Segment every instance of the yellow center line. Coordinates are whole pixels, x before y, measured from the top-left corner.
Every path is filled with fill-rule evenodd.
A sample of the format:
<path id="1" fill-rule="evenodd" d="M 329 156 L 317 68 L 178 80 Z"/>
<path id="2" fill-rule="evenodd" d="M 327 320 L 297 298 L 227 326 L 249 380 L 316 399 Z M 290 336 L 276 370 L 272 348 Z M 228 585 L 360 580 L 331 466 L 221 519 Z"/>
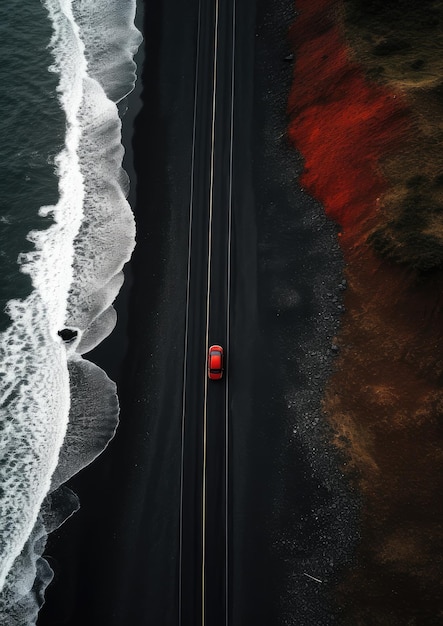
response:
<path id="1" fill-rule="evenodd" d="M 208 242 L 207 294 L 206 305 L 206 325 L 205 354 L 208 355 L 209 343 L 209 323 L 210 301 L 211 268 L 212 248 L 212 229 L 214 185 L 215 131 L 216 93 L 217 67 L 218 35 L 219 1 L 216 0 L 215 28 L 214 47 L 213 80 L 212 109 L 211 150 L 209 209 Z M 206 554 L 206 474 L 207 470 L 206 466 L 207 460 L 207 402 L 208 380 L 207 374 L 205 370 L 204 400 L 203 421 L 203 470 L 202 493 L 202 568 L 201 572 L 202 576 L 202 626 L 205 626 L 205 576 Z"/>

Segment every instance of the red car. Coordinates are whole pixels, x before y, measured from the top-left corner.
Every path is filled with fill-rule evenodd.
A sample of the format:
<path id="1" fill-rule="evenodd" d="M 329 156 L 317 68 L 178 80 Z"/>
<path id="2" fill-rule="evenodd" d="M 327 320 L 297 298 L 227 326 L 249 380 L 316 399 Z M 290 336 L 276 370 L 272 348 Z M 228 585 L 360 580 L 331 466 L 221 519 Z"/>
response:
<path id="1" fill-rule="evenodd" d="M 209 348 L 208 359 L 208 375 L 209 379 L 214 380 L 218 380 L 222 378 L 224 366 L 223 368 L 224 355 L 223 348 L 218 345 L 214 345 Z"/>

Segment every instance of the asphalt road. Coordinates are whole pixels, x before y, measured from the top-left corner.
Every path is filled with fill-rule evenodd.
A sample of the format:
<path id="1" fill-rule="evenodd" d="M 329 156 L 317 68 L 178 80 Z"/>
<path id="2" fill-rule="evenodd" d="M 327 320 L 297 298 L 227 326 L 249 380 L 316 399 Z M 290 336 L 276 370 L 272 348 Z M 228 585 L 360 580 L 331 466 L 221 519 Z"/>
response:
<path id="1" fill-rule="evenodd" d="M 229 357 L 230 317 L 233 137 L 235 90 L 235 1 L 221 3 L 217 0 L 213 3 L 199 3 L 196 50 L 195 95 L 194 105 L 189 230 L 189 245 L 185 335 L 180 513 L 179 625 L 210 624 L 216 626 L 228 624 L 229 503 L 229 367 L 221 381 L 208 381 L 206 373 L 206 356 L 210 345 L 218 343 L 224 346 L 227 364 Z"/>

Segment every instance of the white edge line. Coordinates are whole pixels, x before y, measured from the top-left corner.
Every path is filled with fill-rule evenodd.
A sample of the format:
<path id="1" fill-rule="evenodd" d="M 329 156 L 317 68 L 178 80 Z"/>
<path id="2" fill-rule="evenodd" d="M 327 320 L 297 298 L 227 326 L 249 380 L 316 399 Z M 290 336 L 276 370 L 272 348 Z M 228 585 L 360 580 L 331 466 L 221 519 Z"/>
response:
<path id="1" fill-rule="evenodd" d="M 233 168 L 233 148 L 234 126 L 234 99 L 235 77 L 235 48 L 236 26 L 236 0 L 233 0 L 232 35 L 232 56 L 231 79 L 231 114 L 230 137 L 230 173 L 229 196 L 228 225 L 228 256 L 227 279 L 227 311 L 226 334 L 226 347 L 228 358 L 230 354 L 230 299 L 231 277 L 232 210 Z M 225 622 L 227 626 L 229 622 L 229 540 L 228 536 L 229 524 L 229 436 L 230 432 L 229 427 L 229 370 L 226 378 L 225 397 L 225 595 Z"/>
<path id="2" fill-rule="evenodd" d="M 208 242 L 207 290 L 206 313 L 206 335 L 205 342 L 207 355 L 209 346 L 209 324 L 210 302 L 211 267 L 212 255 L 212 230 L 213 208 L 214 174 L 215 130 L 216 106 L 216 97 L 218 37 L 219 0 L 216 0 L 215 28 L 214 49 L 213 78 L 212 113 L 211 144 L 211 159 L 210 182 L 209 207 Z M 206 465 L 207 443 L 207 400 L 208 378 L 205 370 L 204 399 L 203 432 L 203 460 L 202 505 L 202 617 L 202 626 L 205 626 L 205 585 L 206 555 Z"/>

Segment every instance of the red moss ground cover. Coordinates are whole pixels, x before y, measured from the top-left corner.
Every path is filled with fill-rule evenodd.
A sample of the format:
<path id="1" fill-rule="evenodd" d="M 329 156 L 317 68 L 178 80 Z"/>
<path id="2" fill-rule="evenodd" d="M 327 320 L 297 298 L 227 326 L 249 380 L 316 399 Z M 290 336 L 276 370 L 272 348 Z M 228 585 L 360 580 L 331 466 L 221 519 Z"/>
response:
<path id="1" fill-rule="evenodd" d="M 300 185 L 323 204 L 326 214 L 341 225 L 340 241 L 345 257 L 348 286 L 341 332 L 336 340 L 342 351 L 325 393 L 324 408 L 336 434 L 335 442 L 345 453 L 347 466 L 363 495 L 362 538 L 355 564 L 336 589 L 345 624 L 443 624 L 442 582 L 443 576 L 443 273 L 439 263 L 439 238 L 443 230 L 438 216 L 439 182 L 435 160 L 440 154 L 433 137 L 432 161 L 426 161 L 422 147 L 430 140 L 424 129 L 438 127 L 438 107 L 423 109 L 424 95 L 413 93 L 391 78 L 397 67 L 404 69 L 396 46 L 391 45 L 388 16 L 374 46 L 386 40 L 394 52 L 377 59 L 377 75 L 385 78 L 374 80 L 374 59 L 364 47 L 356 53 L 362 21 L 358 1 L 320 0 L 298 0 L 295 5 L 299 14 L 289 34 L 295 52 L 294 79 L 288 103 L 289 139 L 305 159 Z M 412 68 L 420 66 L 408 47 L 406 57 Z M 362 33 L 366 42 L 373 35 Z M 349 18 L 358 14 L 355 23 Z"/>
<path id="2" fill-rule="evenodd" d="M 387 184 L 380 170 L 380 159 L 393 151 L 407 131 L 408 113 L 405 103 L 396 94 L 382 86 L 371 85 L 358 65 L 351 61 L 343 40 L 343 35 L 331 10 L 331 0 L 299 1 L 297 7 L 300 13 L 289 35 L 297 52 L 293 86 L 289 97 L 288 110 L 291 120 L 288 130 L 289 138 L 305 158 L 305 167 L 299 183 L 321 202 L 328 216 L 338 221 L 343 228 L 346 245 L 350 246 L 364 229 L 367 221 L 375 216 L 377 208 L 377 198 L 386 190 Z"/>

